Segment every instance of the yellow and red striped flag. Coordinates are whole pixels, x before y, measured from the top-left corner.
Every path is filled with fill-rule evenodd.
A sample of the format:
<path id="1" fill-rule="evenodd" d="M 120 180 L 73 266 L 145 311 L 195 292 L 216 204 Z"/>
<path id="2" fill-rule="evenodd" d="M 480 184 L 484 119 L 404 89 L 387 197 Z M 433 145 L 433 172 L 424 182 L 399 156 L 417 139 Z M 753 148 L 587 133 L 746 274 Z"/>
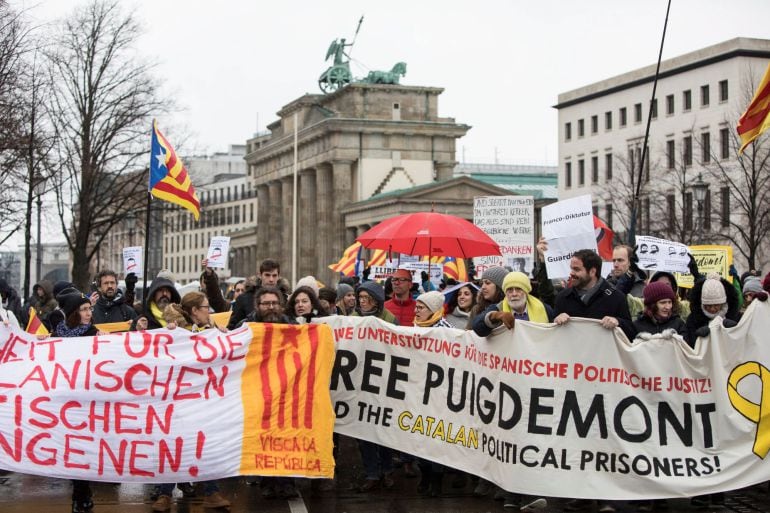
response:
<path id="1" fill-rule="evenodd" d="M 739 152 L 740 155 L 748 145 L 761 134 L 770 127 L 770 64 L 769 64 L 751 102 L 739 120 L 737 126 L 737 130 L 742 142 Z"/>
<path id="2" fill-rule="evenodd" d="M 367 265 L 367 267 L 378 266 L 384 266 L 387 260 L 387 251 L 383 249 L 377 249 L 373 252 L 372 256 Z"/>
<path id="3" fill-rule="evenodd" d="M 197 221 L 200 215 L 200 203 L 187 171 L 182 162 L 177 156 L 173 148 L 160 131 L 155 120 L 153 120 L 153 125 L 151 143 L 151 160 L 149 176 L 149 190 L 155 197 L 178 205 L 190 211 Z"/>
<path id="4" fill-rule="evenodd" d="M 342 258 L 335 264 L 332 264 L 327 267 L 346 276 L 354 276 L 356 273 L 356 264 L 361 259 L 363 247 L 360 242 L 356 241 L 344 251 Z"/>
<path id="5" fill-rule="evenodd" d="M 447 257 L 444 262 L 443 273 L 448 277 L 454 279 L 459 282 L 464 282 L 468 281 L 468 276 L 464 258 L 458 259 L 454 257 Z"/>
<path id="6" fill-rule="evenodd" d="M 47 335 L 50 333 L 37 315 L 36 311 L 34 307 L 30 307 L 29 312 L 29 320 L 25 331 L 32 334 L 41 335 Z"/>

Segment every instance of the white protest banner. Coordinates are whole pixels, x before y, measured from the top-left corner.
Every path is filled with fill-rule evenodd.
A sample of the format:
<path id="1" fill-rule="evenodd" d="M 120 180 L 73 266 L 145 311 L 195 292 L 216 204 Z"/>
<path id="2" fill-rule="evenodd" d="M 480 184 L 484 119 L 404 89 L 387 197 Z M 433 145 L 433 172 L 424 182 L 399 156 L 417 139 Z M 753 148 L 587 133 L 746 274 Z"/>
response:
<path id="1" fill-rule="evenodd" d="M 770 348 L 764 335 L 770 331 L 770 304 L 754 302 L 737 327 L 728 330 L 713 321 L 710 339 L 700 339 L 693 350 L 679 337 L 658 335 L 630 344 L 620 330 L 604 330 L 598 321 L 574 318 L 562 326 L 517 322 L 515 327 L 483 340 L 466 331 L 444 328 L 395 327 L 377 319 L 336 316 L 321 320 L 332 326 L 337 345 L 336 360 L 331 382 L 337 432 L 387 446 L 485 478 L 507 490 L 533 495 L 626 500 L 693 496 L 749 486 L 770 479 L 770 468 L 762 462 L 770 450 L 770 425 L 761 413 L 770 407 L 770 398 L 761 391 L 770 387 L 770 371 L 762 362 L 770 362 Z"/>
<path id="2" fill-rule="evenodd" d="M 397 261 L 394 261 L 386 261 L 384 265 L 380 266 L 371 266 L 370 269 L 369 279 L 375 281 L 383 281 L 389 277 L 398 269 L 398 265 Z"/>
<path id="3" fill-rule="evenodd" d="M 134 273 L 139 276 L 143 272 L 142 247 L 140 246 L 134 246 L 132 247 L 125 247 L 122 251 L 124 267 L 124 274 Z"/>
<path id="4" fill-rule="evenodd" d="M 272 475 L 326 477 L 333 476 L 332 439 L 333 419 L 328 384 L 335 351 L 330 328 L 322 325 L 308 326 L 250 324 L 226 334 L 214 329 L 194 334 L 180 328 L 87 337 L 37 339 L 34 335 L 0 326 L 0 468 L 23 473 L 92 481 L 161 483 L 208 480 L 239 475 Z"/>
<path id="5" fill-rule="evenodd" d="M 401 268 L 406 269 L 412 272 L 413 279 L 413 283 L 422 284 L 422 272 L 430 272 L 430 281 L 437 286 L 439 285 L 443 276 L 443 264 L 431 263 L 427 261 L 419 261 L 415 262 L 411 262 L 404 264 L 402 263 Z"/>
<path id="6" fill-rule="evenodd" d="M 534 263 L 533 255 L 534 239 L 534 199 L 530 196 L 512 196 L 490 196 L 474 197 L 474 224 L 479 227 L 493 239 L 499 245 L 502 256 L 484 256 L 474 258 L 474 265 L 479 276 L 490 266 L 506 266 L 513 270 L 528 273 L 533 269 Z"/>
<path id="7" fill-rule="evenodd" d="M 548 241 L 548 250 L 545 254 L 546 270 L 550 278 L 566 278 L 569 274 L 569 262 L 573 253 L 578 250 L 585 249 L 597 250 L 596 236 L 594 227 L 591 195 L 584 195 L 554 203 L 543 207 L 541 211 L 543 237 Z"/>
<path id="8" fill-rule="evenodd" d="M 685 273 L 689 271 L 689 253 L 687 245 L 651 236 L 642 236 L 640 235 L 636 237 L 636 255 L 639 261 L 638 266 L 640 269 L 657 271 L 678 272 Z"/>
<path id="9" fill-rule="evenodd" d="M 211 268 L 225 268 L 229 253 L 230 237 L 224 236 L 216 236 L 211 238 L 210 244 L 207 255 L 207 266 Z"/>

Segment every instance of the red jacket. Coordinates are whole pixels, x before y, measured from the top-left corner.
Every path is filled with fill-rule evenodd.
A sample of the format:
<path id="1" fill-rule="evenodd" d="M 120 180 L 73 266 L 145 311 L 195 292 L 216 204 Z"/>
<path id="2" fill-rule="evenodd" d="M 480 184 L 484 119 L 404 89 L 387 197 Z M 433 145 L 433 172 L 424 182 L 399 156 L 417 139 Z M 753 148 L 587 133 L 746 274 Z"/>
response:
<path id="1" fill-rule="evenodd" d="M 414 326 L 415 309 L 416 301 L 410 297 L 406 301 L 402 301 L 394 297 L 394 298 L 385 302 L 384 307 L 396 317 L 400 326 Z"/>

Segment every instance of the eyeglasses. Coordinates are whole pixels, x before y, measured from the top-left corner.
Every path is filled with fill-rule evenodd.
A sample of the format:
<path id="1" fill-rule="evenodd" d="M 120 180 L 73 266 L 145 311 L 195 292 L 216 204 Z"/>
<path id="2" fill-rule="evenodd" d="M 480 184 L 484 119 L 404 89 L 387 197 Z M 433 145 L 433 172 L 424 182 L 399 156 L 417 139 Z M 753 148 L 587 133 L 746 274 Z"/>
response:
<path id="1" fill-rule="evenodd" d="M 358 300 L 361 301 L 372 301 L 372 299 L 371 297 L 367 295 L 362 294 L 358 296 Z"/>
<path id="2" fill-rule="evenodd" d="M 415 306 L 415 310 L 416 312 L 419 311 L 427 310 L 427 307 L 418 304 Z"/>
<path id="3" fill-rule="evenodd" d="M 412 280 L 408 278 L 392 278 L 391 281 L 394 282 L 409 282 Z"/>
<path id="4" fill-rule="evenodd" d="M 276 307 L 280 306 L 280 302 L 276 301 L 261 301 L 263 302 L 259 302 L 259 306 L 270 307 Z"/>

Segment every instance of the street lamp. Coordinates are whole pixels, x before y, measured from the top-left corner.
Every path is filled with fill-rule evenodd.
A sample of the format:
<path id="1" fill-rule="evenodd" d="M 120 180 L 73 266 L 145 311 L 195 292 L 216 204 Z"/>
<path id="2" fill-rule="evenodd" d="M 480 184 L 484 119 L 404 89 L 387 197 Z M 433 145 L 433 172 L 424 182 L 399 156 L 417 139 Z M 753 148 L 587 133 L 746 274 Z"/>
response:
<path id="1" fill-rule="evenodd" d="M 128 241 L 128 246 L 133 246 L 133 236 L 136 224 L 137 218 L 133 211 L 129 211 L 124 217 L 124 226 L 128 233 L 129 243 Z"/>
<path id="2" fill-rule="evenodd" d="M 699 173 L 698 177 L 691 185 L 697 205 L 698 215 L 698 229 L 699 243 L 703 243 L 704 208 L 704 203 L 709 185 L 702 180 L 702 174 Z"/>

